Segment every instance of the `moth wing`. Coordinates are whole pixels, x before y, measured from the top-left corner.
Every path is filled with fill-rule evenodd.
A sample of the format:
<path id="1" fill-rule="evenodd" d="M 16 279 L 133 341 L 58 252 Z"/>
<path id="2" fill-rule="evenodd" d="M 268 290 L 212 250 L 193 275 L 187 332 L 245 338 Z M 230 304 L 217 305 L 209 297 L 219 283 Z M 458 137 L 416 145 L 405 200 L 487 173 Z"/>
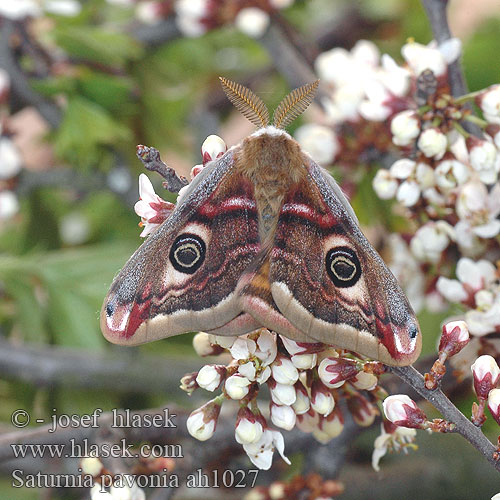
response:
<path id="1" fill-rule="evenodd" d="M 241 308 L 235 291 L 239 279 L 259 251 L 257 216 L 253 187 L 249 180 L 234 172 L 233 152 L 229 151 L 220 159 L 206 167 L 193 181 L 170 217 L 139 247 L 114 280 L 101 310 L 101 329 L 107 339 L 115 343 L 133 345 L 190 331 L 215 329 L 221 327 L 241 314 Z"/>
<path id="2" fill-rule="evenodd" d="M 308 182 L 293 186 L 286 195 L 280 214 L 270 260 L 270 284 L 273 298 L 282 315 L 311 339 L 344 348 L 391 365 L 409 365 L 418 357 L 421 347 L 421 334 L 413 310 L 394 276 L 360 230 L 354 213 L 334 179 L 323 169 L 312 161 L 308 167 Z"/>

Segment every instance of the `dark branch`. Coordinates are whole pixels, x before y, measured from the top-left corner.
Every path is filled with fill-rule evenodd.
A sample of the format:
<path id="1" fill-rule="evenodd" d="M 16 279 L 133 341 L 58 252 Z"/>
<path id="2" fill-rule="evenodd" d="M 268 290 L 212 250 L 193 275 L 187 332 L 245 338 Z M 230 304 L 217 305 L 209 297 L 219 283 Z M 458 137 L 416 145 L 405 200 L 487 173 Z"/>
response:
<path id="1" fill-rule="evenodd" d="M 432 28 L 433 35 L 438 44 L 441 44 L 452 38 L 452 35 L 449 26 L 447 16 L 447 11 L 448 0 L 421 0 Z M 460 57 L 457 60 L 448 65 L 448 77 L 452 96 L 459 97 L 469 93 L 461 65 Z M 482 136 L 481 131 L 477 125 L 469 122 L 462 122 L 463 127 L 470 133 L 480 137 Z"/>
<path id="2" fill-rule="evenodd" d="M 105 389 L 122 392 L 135 391 L 142 393 L 163 393 L 167 391 L 174 392 L 178 391 L 180 378 L 187 372 L 199 369 L 199 362 L 183 358 L 182 360 L 173 358 L 140 354 L 129 348 L 116 347 L 113 352 L 104 353 L 50 346 L 14 345 L 0 338 L 0 378 L 13 379 L 35 384 L 36 386 Z"/>
<path id="3" fill-rule="evenodd" d="M 483 454 L 493 467 L 500 471 L 500 462 L 494 459 L 495 446 L 485 437 L 480 428 L 477 427 L 459 411 L 440 389 L 431 391 L 426 388 L 423 376 L 412 366 L 406 367 L 390 367 L 390 371 L 398 376 L 415 390 L 420 395 L 432 404 L 443 416 L 443 417 L 456 425 L 456 431 L 460 434 L 476 448 L 479 452 Z"/>
<path id="4" fill-rule="evenodd" d="M 141 161 L 147 170 L 154 171 L 160 174 L 165 179 L 164 186 L 168 191 L 175 193 L 179 192 L 181 188 L 187 186 L 189 183 L 186 178 L 182 176 L 178 176 L 173 168 L 169 167 L 161 160 L 159 151 L 154 148 L 141 145 L 137 145 L 137 156 Z"/>

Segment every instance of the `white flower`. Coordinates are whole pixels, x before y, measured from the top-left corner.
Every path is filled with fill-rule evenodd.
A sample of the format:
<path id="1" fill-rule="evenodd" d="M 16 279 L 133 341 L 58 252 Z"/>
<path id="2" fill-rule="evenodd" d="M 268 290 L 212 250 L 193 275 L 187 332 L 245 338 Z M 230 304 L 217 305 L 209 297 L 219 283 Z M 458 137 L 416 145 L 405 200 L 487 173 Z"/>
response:
<path id="1" fill-rule="evenodd" d="M 268 366 L 275 360 L 277 352 L 276 334 L 271 332 L 266 329 L 261 329 L 259 333 L 259 337 L 257 339 L 257 346 L 254 354 L 260 361 L 263 366 Z"/>
<path id="2" fill-rule="evenodd" d="M 69 17 L 73 17 L 79 14 L 81 10 L 81 4 L 76 0 L 45 0 L 44 4 L 44 8 L 46 12 L 57 15 Z"/>
<path id="3" fill-rule="evenodd" d="M 297 354 L 290 357 L 291 361 L 296 368 L 300 370 L 308 370 L 314 368 L 317 363 L 317 353 L 306 354 Z"/>
<path id="4" fill-rule="evenodd" d="M 389 171 L 390 171 L 391 176 L 397 179 L 404 180 L 411 176 L 415 171 L 416 166 L 416 162 L 407 158 L 403 158 L 396 161 L 392 164 Z"/>
<path id="5" fill-rule="evenodd" d="M 465 290 L 461 283 L 457 280 L 451 279 L 441 276 L 440 276 L 436 284 L 436 288 L 441 295 L 451 302 L 461 302 L 467 300 L 468 294 Z"/>
<path id="6" fill-rule="evenodd" d="M 409 42 L 402 47 L 401 52 L 413 73 L 417 76 L 421 74 L 424 70 L 430 69 L 436 76 L 440 76 L 446 73 L 448 64 L 454 61 L 460 56 L 461 44 L 458 39 L 451 39 L 437 47 L 434 41 L 425 46 L 416 42 Z"/>
<path id="7" fill-rule="evenodd" d="M 487 184 L 493 184 L 497 181 L 498 173 L 497 150 L 495 146 L 490 142 L 481 140 L 476 138 L 470 141 L 469 158 L 471 166 L 478 172 L 481 181 Z"/>
<path id="8" fill-rule="evenodd" d="M 296 420 L 296 414 L 292 407 L 284 405 L 271 404 L 271 420 L 275 426 L 287 430 L 291 430 L 295 426 Z"/>
<path id="9" fill-rule="evenodd" d="M 94 476 L 98 476 L 102 470 L 103 466 L 101 460 L 97 457 L 86 457 L 82 459 L 80 464 L 83 474 L 88 474 Z"/>
<path id="10" fill-rule="evenodd" d="M 275 360 L 271 366 L 272 374 L 277 383 L 282 384 L 293 385 L 298 380 L 299 374 L 297 368 L 293 364 L 290 359 L 283 356 L 280 356 Z"/>
<path id="11" fill-rule="evenodd" d="M 374 79 L 365 83 L 364 90 L 366 98 L 359 104 L 359 112 L 364 119 L 375 121 L 383 121 L 387 119 L 393 111 L 389 104 L 392 96 L 383 84 L 377 80 Z"/>
<path id="12" fill-rule="evenodd" d="M 256 345 L 255 341 L 246 337 L 238 337 L 229 349 L 232 357 L 236 360 L 244 360 L 248 358 L 255 353 L 256 349 Z"/>
<path id="13" fill-rule="evenodd" d="M 212 343 L 216 344 L 225 349 L 230 349 L 234 343 L 237 339 L 237 337 L 229 336 L 211 335 L 211 339 Z"/>
<path id="14" fill-rule="evenodd" d="M 326 416 L 330 414 L 333 410 L 335 406 L 335 400 L 333 396 L 329 391 L 323 390 L 318 390 L 314 391 L 314 386 L 311 397 L 311 408 L 319 414 Z"/>
<path id="15" fill-rule="evenodd" d="M 438 222 L 429 222 L 418 229 L 410 243 L 410 247 L 413 254 L 421 261 L 428 261 L 434 263 L 438 262 L 441 257 L 442 253 L 448 246 L 450 242 L 449 234 L 450 230 L 448 224 L 442 220 Z"/>
<path id="16" fill-rule="evenodd" d="M 208 13 L 209 4 L 208 0 L 178 0 L 175 4 L 175 10 L 177 15 L 176 20 L 178 27 L 183 34 L 190 37 L 196 37 L 200 36 L 206 32 L 206 28 L 201 21 Z"/>
<path id="17" fill-rule="evenodd" d="M 209 135 L 202 144 L 201 151 L 203 159 L 203 164 L 216 159 L 222 156 L 227 150 L 226 144 L 222 138 L 216 135 Z"/>
<path id="18" fill-rule="evenodd" d="M 396 199 L 405 206 L 408 207 L 414 206 L 418 202 L 421 193 L 421 189 L 419 185 L 416 181 L 412 180 L 405 180 L 399 187 L 396 194 Z"/>
<path id="19" fill-rule="evenodd" d="M 252 383 L 247 378 L 238 374 L 236 374 L 231 376 L 226 379 L 224 387 L 227 394 L 230 398 L 236 400 L 240 400 L 244 398 L 248 394 L 249 390 L 249 385 Z"/>
<path id="20" fill-rule="evenodd" d="M 410 73 L 407 68 L 403 68 L 396 63 L 393 58 L 387 54 L 383 54 L 381 60 L 381 67 L 377 73 L 378 78 L 395 97 L 402 97 L 406 96 L 409 90 L 411 82 Z"/>
<path id="21" fill-rule="evenodd" d="M 422 190 L 427 190 L 435 185 L 435 177 L 434 170 L 431 166 L 426 163 L 421 162 L 417 164 L 415 175 L 416 180 Z"/>
<path id="22" fill-rule="evenodd" d="M 444 156 L 447 148 L 448 142 L 446 135 L 441 132 L 436 128 L 428 128 L 421 133 L 417 143 L 418 147 L 426 157 L 440 159 Z"/>
<path id="23" fill-rule="evenodd" d="M 329 127 L 313 124 L 307 124 L 298 128 L 295 133 L 295 137 L 304 150 L 308 152 L 316 162 L 322 165 L 330 165 L 335 159 L 340 150 L 340 144 L 334 131 Z"/>
<path id="24" fill-rule="evenodd" d="M 220 372 L 215 365 L 204 365 L 200 370 L 197 375 L 196 380 L 197 384 L 202 388 L 208 391 L 213 392 L 220 384 L 222 380 L 222 377 Z"/>
<path id="25" fill-rule="evenodd" d="M 355 387 L 359 390 L 368 390 L 368 391 L 372 390 L 376 387 L 378 383 L 378 379 L 375 375 L 361 371 L 350 381 L 354 387 Z"/>
<path id="26" fill-rule="evenodd" d="M 256 376 L 256 369 L 255 365 L 252 361 L 248 361 L 248 362 L 243 364 L 238 367 L 238 373 L 239 373 L 245 377 L 252 381 L 255 380 Z"/>
<path id="27" fill-rule="evenodd" d="M 91 229 L 88 218 L 83 214 L 79 212 L 71 212 L 61 217 L 59 229 L 61 240 L 68 245 L 78 245 L 84 243 L 89 238 Z"/>
<path id="28" fill-rule="evenodd" d="M 292 406 L 293 410 L 295 411 L 296 415 L 301 415 L 309 411 L 310 407 L 310 400 L 305 389 L 302 385 L 303 390 L 297 389 L 296 392 L 296 399 Z"/>
<path id="29" fill-rule="evenodd" d="M 270 20 L 268 14 L 262 10 L 256 7 L 249 7 L 241 10 L 237 15 L 235 19 L 235 25 L 240 31 L 253 38 L 260 38 L 268 28 Z"/>
<path id="30" fill-rule="evenodd" d="M 261 423 L 256 420 L 249 410 L 243 412 L 242 418 L 238 418 L 238 420 L 235 429 L 235 437 L 236 441 L 240 444 L 249 444 L 258 442 L 262 437 L 264 431 Z"/>
<path id="31" fill-rule="evenodd" d="M 376 439 L 374 443 L 374 450 L 372 456 L 372 466 L 375 471 L 379 472 L 380 470 L 379 463 L 381 458 L 389 451 L 398 451 L 414 441 L 416 436 L 416 430 L 403 427 L 397 427 L 393 433 L 387 433 L 382 424 L 381 428 L 382 432 Z"/>
<path id="32" fill-rule="evenodd" d="M 209 402 L 204 406 L 193 411 L 188 418 L 186 424 L 189 434 L 200 441 L 205 441 L 212 437 L 215 431 L 219 410 L 220 412 L 220 405 L 214 405 Z M 216 408 L 214 412 L 214 407 Z"/>
<path id="33" fill-rule="evenodd" d="M 0 137 L 0 180 L 9 179 L 15 176 L 20 172 L 22 165 L 22 160 L 18 149 L 10 139 L 6 137 Z"/>
<path id="34" fill-rule="evenodd" d="M 282 384 L 276 383 L 274 386 L 270 384 L 270 390 L 271 398 L 273 402 L 279 405 L 287 405 L 289 406 L 294 404 L 296 400 L 296 391 L 294 385 Z"/>
<path id="35" fill-rule="evenodd" d="M 492 123 L 500 124 L 500 85 L 496 84 L 489 87 L 479 96 L 477 100 L 484 114 L 485 119 L 489 122 Z"/>
<path id="36" fill-rule="evenodd" d="M 435 175 L 436 183 L 439 188 L 447 190 L 452 189 L 465 183 L 470 178 L 470 170 L 465 164 L 456 160 L 442 160 L 437 166 L 435 170 Z"/>
<path id="37" fill-rule="evenodd" d="M 406 110 L 399 113 L 394 116 L 391 121 L 391 131 L 393 136 L 392 139 L 393 143 L 399 146 L 406 146 L 412 143 L 420 133 L 420 122 L 416 113 L 412 110 Z"/>
<path id="38" fill-rule="evenodd" d="M 267 366 L 259 373 L 258 373 L 255 380 L 260 384 L 264 384 L 271 376 L 271 367 Z"/>
<path id="39" fill-rule="evenodd" d="M 382 199 L 390 199 L 394 197 L 397 191 L 398 187 L 398 183 L 391 174 L 389 170 L 382 168 L 377 171 L 377 173 L 373 179 L 372 184 L 374 190 L 378 196 Z"/>
<path id="40" fill-rule="evenodd" d="M 174 209 L 175 205 L 164 200 L 156 194 L 149 178 L 144 174 L 140 174 L 139 181 L 139 188 L 140 200 L 135 204 L 134 209 L 137 215 L 141 216 L 141 224 L 144 228 L 140 236 L 144 237 L 148 235 L 158 228 L 164 220 L 170 216 Z"/>
<path id="41" fill-rule="evenodd" d="M 42 10 L 39 5 L 39 3 L 33 0 L 3 0 L 0 3 L 0 15 L 9 19 L 16 20 L 20 20 L 25 18 L 29 16 L 33 17 L 37 17 L 42 14 Z"/>
<path id="42" fill-rule="evenodd" d="M 477 336 L 482 336 L 497 331 L 500 326 L 500 294 L 497 292 L 493 302 L 490 304 L 482 304 L 482 306 L 476 304 L 478 308 L 466 312 L 465 319 L 469 327 L 470 333 Z"/>
<path id="43" fill-rule="evenodd" d="M 10 218 L 14 216 L 19 210 L 19 204 L 18 200 L 16 196 L 12 191 L 8 190 L 0 191 L 0 220 L 5 220 Z"/>
<path id="44" fill-rule="evenodd" d="M 267 470 L 271 467 L 274 450 L 276 449 L 287 464 L 290 465 L 290 462 L 284 454 L 284 440 L 282 434 L 279 432 L 266 429 L 263 434 L 260 440 L 255 443 L 248 444 L 244 444 L 243 447 L 248 456 L 254 465 L 263 470 Z"/>

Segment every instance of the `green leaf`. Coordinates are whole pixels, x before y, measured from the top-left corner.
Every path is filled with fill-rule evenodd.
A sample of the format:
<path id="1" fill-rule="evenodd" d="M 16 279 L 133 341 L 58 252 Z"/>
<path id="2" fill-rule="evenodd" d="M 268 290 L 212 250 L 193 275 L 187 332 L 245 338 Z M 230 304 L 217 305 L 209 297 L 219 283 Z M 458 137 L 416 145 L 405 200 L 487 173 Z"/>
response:
<path id="1" fill-rule="evenodd" d="M 66 160 L 85 167 L 98 163 L 102 153 L 101 146 L 116 146 L 119 142 L 131 140 L 130 130 L 124 125 L 118 122 L 102 107 L 84 98 L 78 97 L 72 97 L 69 102 L 63 121 L 55 137 L 55 148 L 58 155 Z"/>
<path id="2" fill-rule="evenodd" d="M 137 59 L 142 55 L 142 47 L 130 37 L 123 33 L 115 32 L 92 26 L 69 26 L 59 25 L 54 30 L 53 35 L 58 45 L 62 48 L 71 56 L 89 61 L 94 61 L 106 65 L 123 66 L 127 61 Z"/>

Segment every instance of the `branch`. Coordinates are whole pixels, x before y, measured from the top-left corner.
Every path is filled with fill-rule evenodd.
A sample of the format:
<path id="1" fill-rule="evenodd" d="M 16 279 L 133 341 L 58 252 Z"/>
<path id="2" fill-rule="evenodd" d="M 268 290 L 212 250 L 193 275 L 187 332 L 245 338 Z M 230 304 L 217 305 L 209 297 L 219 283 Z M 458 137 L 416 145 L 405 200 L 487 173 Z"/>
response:
<path id="1" fill-rule="evenodd" d="M 447 8 L 448 0 L 421 0 L 432 28 L 433 36 L 439 45 L 452 38 L 447 18 Z M 448 77 L 450 85 L 451 93 L 453 97 L 459 97 L 468 93 L 468 89 L 461 65 L 460 58 L 448 65 Z M 463 122 L 463 127 L 470 133 L 479 137 L 483 136 L 480 129 L 476 124 L 468 122 Z M 472 109 L 468 103 L 467 108 Z"/>
<path id="2" fill-rule="evenodd" d="M 12 94 L 25 104 L 34 106 L 53 128 L 57 128 L 61 121 L 61 111 L 56 104 L 47 100 L 33 90 L 25 74 L 19 67 L 12 52 L 10 44 L 15 31 L 15 23 L 5 18 L 2 21 L 2 27 L 0 31 L 0 61 L 2 61 L 2 66 L 8 73 L 10 77 Z"/>
<path id="3" fill-rule="evenodd" d="M 50 346 L 26 345 L 16 346 L 0 338 L 0 378 L 13 379 L 35 384 L 36 386 L 105 389 L 122 392 L 136 391 L 140 393 L 163 393 L 168 390 L 174 392 L 178 389 L 180 379 L 186 372 L 199 370 L 199 364 L 185 359 L 175 359 L 171 357 L 155 356 L 140 354 L 129 348 L 115 348 L 114 352 L 104 353 Z"/>
<path id="4" fill-rule="evenodd" d="M 481 453 L 482 453 L 494 468 L 500 471 L 500 461 L 495 460 L 493 456 L 496 450 L 495 446 L 485 437 L 480 428 L 477 427 L 459 411 L 440 389 L 434 390 L 428 390 L 425 385 L 423 376 L 411 365 L 406 367 L 389 367 L 390 371 L 395 374 L 403 380 L 409 385 L 420 395 L 432 404 L 442 414 L 444 418 L 452 422 L 456 425 L 456 432 L 460 434 Z"/>
<path id="5" fill-rule="evenodd" d="M 178 193 L 181 189 L 189 184 L 188 180 L 183 176 L 178 176 L 173 168 L 169 167 L 161 160 L 159 151 L 154 148 L 141 145 L 137 145 L 137 156 L 147 170 L 154 171 L 160 174 L 165 180 L 163 184 L 167 190 L 174 193 Z"/>

